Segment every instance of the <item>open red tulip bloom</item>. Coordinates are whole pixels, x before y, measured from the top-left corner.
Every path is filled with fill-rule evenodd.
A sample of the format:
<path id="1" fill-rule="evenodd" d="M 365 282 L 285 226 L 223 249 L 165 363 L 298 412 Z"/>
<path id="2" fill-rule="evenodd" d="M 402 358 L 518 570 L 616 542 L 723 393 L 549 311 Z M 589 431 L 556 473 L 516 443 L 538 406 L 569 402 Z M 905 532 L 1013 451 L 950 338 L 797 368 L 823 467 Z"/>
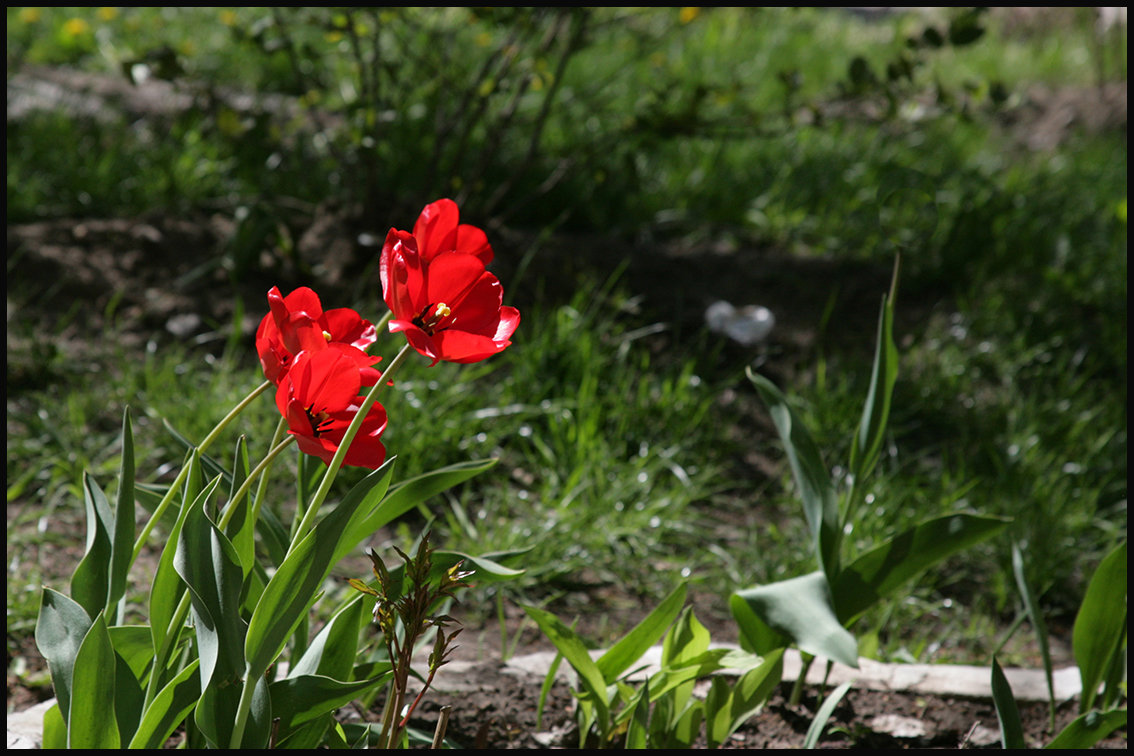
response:
<path id="1" fill-rule="evenodd" d="M 510 338 L 521 320 L 517 308 L 502 305 L 502 288 L 497 278 L 485 268 L 485 248 L 491 260 L 491 247 L 479 241 L 483 233 L 476 234 L 457 224 L 456 205 L 446 199 L 426 206 L 412 233 L 390 229 L 381 254 L 380 272 L 385 302 L 391 310 L 390 332 L 404 332 L 410 345 L 434 364 L 441 360 L 459 363 L 477 362 L 498 353 L 511 344 Z"/>
<path id="2" fill-rule="evenodd" d="M 316 351 L 303 351 L 298 354 L 278 385 L 276 403 L 301 451 L 330 463 L 364 400 L 359 392 L 363 384 L 362 374 L 356 361 L 338 349 L 323 349 Z M 375 403 L 367 413 L 343 460 L 344 465 L 377 469 L 385 459 L 386 451 L 379 438 L 387 426 L 387 414 L 381 404 Z"/>
<path id="3" fill-rule="evenodd" d="M 440 199 L 428 205 L 424 208 L 414 226 L 413 235 L 417 243 L 418 253 L 427 263 L 444 252 L 455 252 L 474 255 L 486 266 L 492 262 L 494 254 L 484 231 L 476 226 L 459 223 L 459 210 L 457 204 L 449 199 Z"/>
<path id="4" fill-rule="evenodd" d="M 352 358 L 364 372 L 364 385 L 372 385 L 377 379 L 377 371 L 369 367 L 381 359 L 367 354 L 363 351 L 376 341 L 375 326 L 350 308 L 336 308 L 324 312 L 318 296 L 311 288 L 299 287 L 284 298 L 276 286 L 268 292 L 269 313 L 264 316 L 257 330 L 256 347 L 266 378 L 278 385 L 287 372 L 296 355 L 303 351 L 320 351 L 329 347 L 341 351 Z"/>

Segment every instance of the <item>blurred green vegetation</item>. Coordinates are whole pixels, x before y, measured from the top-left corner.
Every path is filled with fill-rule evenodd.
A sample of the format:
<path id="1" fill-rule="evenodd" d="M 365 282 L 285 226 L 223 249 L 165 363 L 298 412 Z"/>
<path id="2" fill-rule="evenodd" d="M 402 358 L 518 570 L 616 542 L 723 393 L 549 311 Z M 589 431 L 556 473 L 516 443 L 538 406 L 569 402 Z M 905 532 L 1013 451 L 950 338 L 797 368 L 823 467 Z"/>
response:
<path id="1" fill-rule="evenodd" d="M 166 80 L 183 104 L 145 118 L 118 107 L 92 115 L 45 107 L 8 115 L 7 222 L 164 213 L 228 215 L 249 250 L 232 283 L 266 252 L 283 259 L 309 217 L 294 207 L 340 202 L 373 234 L 410 225 L 420 207 L 441 195 L 455 198 L 467 223 L 602 240 L 614 259 L 670 242 L 753 247 L 800 259 L 854 260 L 886 270 L 902 254 L 899 318 L 906 301 L 930 309 L 916 332 L 902 333 L 892 444 L 874 491 L 878 509 L 855 527 L 861 545 L 943 509 L 962 507 L 1019 517 L 1012 533 L 1032 555 L 1030 580 L 1055 612 L 1072 612 L 1092 566 L 1126 530 L 1126 130 L 1063 125 L 1056 142 L 1031 145 L 1032 86 L 1094 92 L 1125 81 L 1125 25 L 1101 37 L 1089 9 L 1059 9 L 1021 20 L 987 8 L 899 14 L 872 19 L 816 8 L 24 8 L 8 8 L 8 80 L 58 64 L 136 81 Z M 430 412 L 427 432 L 387 434 L 406 475 L 469 456 L 498 455 L 500 465 L 445 500 L 437 513 L 448 547 L 477 551 L 534 544 L 525 592 L 570 601 L 581 586 L 628 585 L 648 599 L 684 575 L 711 594 L 809 569 L 802 518 L 780 480 L 756 484 L 736 471 L 753 446 L 774 457 L 768 436 L 736 437 L 737 401 L 727 401 L 744 366 L 705 334 L 657 345 L 668 324 L 635 306 L 635 281 L 610 276 L 611 262 L 570 282 L 581 293 L 562 302 L 538 297 L 564 274 L 554 267 L 524 269 L 523 312 L 522 340 L 489 364 L 408 376 L 389 412 Z M 8 497 L 31 541 L 46 536 L 85 467 L 104 475 L 123 403 L 147 408 L 156 468 L 175 451 L 157 416 L 196 439 L 258 380 L 247 344 L 186 373 L 190 352 L 161 349 L 139 361 L 112 349 L 102 358 L 115 369 L 77 374 L 10 317 L 9 360 L 39 362 L 48 383 L 8 398 Z M 1019 609 L 1006 542 L 999 542 L 923 580 L 906 602 L 874 617 L 881 656 L 980 660 Z M 869 335 L 856 345 L 823 338 L 824 313 L 815 312 L 820 337 L 800 361 L 811 366 L 786 387 L 836 459 L 850 438 L 869 376 Z M 10 565 L 35 558 L 9 536 Z M 39 573 L 9 568 L 9 586 Z"/>

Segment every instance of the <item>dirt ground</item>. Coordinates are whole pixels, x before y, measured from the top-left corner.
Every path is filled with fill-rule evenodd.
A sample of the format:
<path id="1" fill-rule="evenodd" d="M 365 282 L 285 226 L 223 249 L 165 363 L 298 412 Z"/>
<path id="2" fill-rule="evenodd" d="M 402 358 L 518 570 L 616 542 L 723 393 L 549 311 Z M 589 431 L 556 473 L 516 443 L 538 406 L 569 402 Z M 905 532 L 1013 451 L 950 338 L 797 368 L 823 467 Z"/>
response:
<path id="1" fill-rule="evenodd" d="M 103 315 L 113 311 L 124 348 L 142 351 L 149 340 L 197 339 L 207 346 L 209 333 L 233 318 L 234 299 L 226 271 L 218 269 L 199 274 L 202 265 L 217 258 L 233 229 L 231 217 L 216 216 L 64 219 L 8 226 L 7 363 L 8 402 L 21 401 L 20 390 L 55 380 L 36 355 L 61 354 L 70 365 L 102 347 Z M 777 313 L 776 347 L 782 356 L 781 369 L 792 370 L 790 355 L 803 353 L 814 337 L 815 313 L 824 311 L 833 281 L 842 284 L 831 323 L 850 332 L 870 333 L 891 272 L 886 267 L 777 258 L 768 251 L 681 246 L 647 257 L 635 256 L 627 277 L 649 295 L 645 306 L 669 311 L 676 332 L 701 327 L 703 308 L 715 297 L 742 303 L 751 295 Z M 427 696 L 414 726 L 431 733 L 440 706 L 452 707 L 446 735 L 462 747 L 505 749 L 576 747 L 571 693 L 563 683 L 553 689 L 540 723 L 535 719 L 541 679 L 520 679 L 490 661 L 466 673 L 461 691 Z M 996 714 L 989 700 L 852 690 L 835 711 L 832 730 L 820 743 L 825 748 L 999 748 Z M 377 285 L 377 271 L 358 250 L 359 231 L 349 209 L 315 208 L 306 219 L 307 233 L 297 237 L 300 257 L 319 261 L 326 301 Z M 817 704 L 813 689 L 800 706 L 789 706 L 783 690 L 724 746 L 728 748 L 795 748 L 801 745 Z M 7 711 L 19 711 L 52 694 L 48 688 L 27 683 L 42 663 L 29 638 L 14 639 L 10 630 L 7 657 Z M 245 317 L 244 330 L 250 336 L 261 313 L 256 305 L 272 284 L 287 290 L 309 282 L 280 258 L 267 257 L 265 267 L 236 284 L 252 312 Z M 604 261 L 561 254 L 562 249 L 604 249 L 573 238 L 552 244 L 532 259 L 564 287 L 572 287 L 577 267 Z M 1021 706 L 1027 741 L 1037 746 L 1049 740 L 1046 703 Z M 503 229 L 496 236 L 501 280 L 508 280 L 509 246 L 516 259 L 532 241 Z M 79 555 L 53 541 L 32 557 L 67 574 Z M 922 300 L 922 308 L 905 309 L 905 318 L 923 318 L 934 303 Z M 29 501 L 8 501 L 9 527 Z M 1098 747 L 1126 749 L 1124 731 Z M 1074 98 L 1053 95 L 1049 102 L 1061 113 Z M 1060 726 L 1074 717 L 1073 706 L 1063 706 L 1058 715 Z M 52 334 L 51 345 L 28 344 L 42 334 Z M 377 713 L 343 711 L 343 715 L 374 719 Z M 681 288 L 660 288 L 663 281 L 682 281 Z M 807 281 L 807 286 L 784 285 L 785 279 Z M 1051 109 L 1035 122 L 1046 127 Z M 1125 124 L 1125 85 L 1120 108 Z M 524 306 L 522 294 L 513 303 Z"/>

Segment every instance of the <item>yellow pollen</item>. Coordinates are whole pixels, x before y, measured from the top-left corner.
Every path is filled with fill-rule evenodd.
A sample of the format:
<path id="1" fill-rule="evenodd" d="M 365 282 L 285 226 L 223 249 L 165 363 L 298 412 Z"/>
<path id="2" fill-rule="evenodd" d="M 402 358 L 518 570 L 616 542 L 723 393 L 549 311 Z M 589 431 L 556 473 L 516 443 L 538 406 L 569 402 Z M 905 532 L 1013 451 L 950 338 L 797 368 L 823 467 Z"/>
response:
<path id="1" fill-rule="evenodd" d="M 440 303 L 436 305 L 436 309 L 434 317 L 437 320 L 447 317 L 451 314 L 450 308 L 444 303 Z"/>
<path id="2" fill-rule="evenodd" d="M 332 340 L 332 336 L 329 332 L 325 331 L 323 331 L 323 336 L 326 341 L 329 342 Z"/>

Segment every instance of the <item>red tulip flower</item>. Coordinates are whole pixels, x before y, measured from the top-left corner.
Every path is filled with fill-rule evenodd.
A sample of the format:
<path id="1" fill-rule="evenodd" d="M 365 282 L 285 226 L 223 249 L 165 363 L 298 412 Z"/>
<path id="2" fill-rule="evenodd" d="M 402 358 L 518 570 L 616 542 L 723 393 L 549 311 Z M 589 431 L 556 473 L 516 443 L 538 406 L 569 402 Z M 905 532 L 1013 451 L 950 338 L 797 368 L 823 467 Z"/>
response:
<path id="1" fill-rule="evenodd" d="M 278 385 L 276 397 L 277 407 L 287 422 L 290 433 L 296 437 L 300 450 L 330 463 L 364 400 L 359 394 L 363 381 L 362 373 L 355 359 L 342 351 L 333 348 L 314 351 L 302 351 L 297 355 Z M 387 425 L 387 414 L 381 404 L 375 402 L 364 419 L 343 460 L 344 465 L 377 469 L 385 459 L 386 452 L 380 438 Z"/>
<path id="2" fill-rule="evenodd" d="M 417 243 L 418 252 L 425 261 L 430 261 L 440 254 L 453 251 L 464 254 L 470 254 L 478 258 L 487 266 L 493 260 L 493 251 L 483 230 L 475 226 L 459 223 L 459 209 L 455 202 L 449 199 L 440 199 L 428 205 L 424 208 L 414 226 L 413 235 Z"/>
<path id="3" fill-rule="evenodd" d="M 511 344 L 510 338 L 520 321 L 519 310 L 502 304 L 502 288 L 497 278 L 485 269 L 483 246 L 470 240 L 480 238 L 456 225 L 456 206 L 446 199 L 427 206 L 412 234 L 394 229 L 389 232 L 380 257 L 380 273 L 385 301 L 391 311 L 390 332 L 404 332 L 410 345 L 434 364 L 442 360 L 459 363 L 477 362 L 498 353 Z M 442 245 L 459 245 L 450 249 Z"/>
<path id="4" fill-rule="evenodd" d="M 338 308 L 324 311 L 317 294 L 308 287 L 300 287 L 283 298 L 277 286 L 268 291 L 269 313 L 264 316 L 257 331 L 256 347 L 266 378 L 278 385 L 296 356 L 302 351 L 324 350 L 329 346 L 350 355 L 361 368 L 368 368 L 380 359 L 366 354 L 364 350 L 376 341 L 376 328 L 351 308 Z M 370 368 L 371 379 L 363 385 L 371 385 L 377 380 L 377 372 Z"/>

